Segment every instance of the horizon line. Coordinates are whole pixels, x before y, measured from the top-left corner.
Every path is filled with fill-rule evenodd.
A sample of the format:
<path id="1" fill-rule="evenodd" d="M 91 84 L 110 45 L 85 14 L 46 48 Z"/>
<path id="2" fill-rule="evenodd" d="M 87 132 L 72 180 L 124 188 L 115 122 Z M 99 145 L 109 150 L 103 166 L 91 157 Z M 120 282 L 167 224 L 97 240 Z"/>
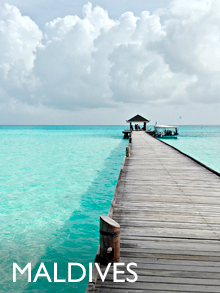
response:
<path id="1" fill-rule="evenodd" d="M 125 124 L 0 124 L 0 128 L 2 126 L 129 126 L 129 123 Z M 181 126 L 220 126 L 220 124 L 176 124 L 174 125 Z M 146 126 L 154 126 L 154 124 L 149 124 Z M 142 123 L 141 121 L 140 124 Z M 168 124 L 171 125 L 173 124 Z"/>

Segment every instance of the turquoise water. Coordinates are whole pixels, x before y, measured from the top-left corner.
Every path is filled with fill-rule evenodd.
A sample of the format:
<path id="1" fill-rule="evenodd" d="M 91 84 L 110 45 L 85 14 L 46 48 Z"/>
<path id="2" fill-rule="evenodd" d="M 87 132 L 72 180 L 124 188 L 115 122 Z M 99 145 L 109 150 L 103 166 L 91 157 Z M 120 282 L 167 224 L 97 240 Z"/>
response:
<path id="1" fill-rule="evenodd" d="M 175 147 L 205 164 L 216 171 L 220 172 L 220 158 L 219 154 L 220 150 L 220 126 L 200 126 L 179 126 L 179 135 L 178 139 L 164 139 L 165 142 Z"/>
<path id="2" fill-rule="evenodd" d="M 99 216 L 108 212 L 128 141 L 122 139 L 122 131 L 125 126 L 0 126 L 0 190 L 1 194 L 0 219 L 0 292 L 32 292 L 37 293 L 62 292 L 66 293 L 71 292 L 81 293 L 85 291 L 88 275 L 81 283 L 48 283 L 47 278 L 39 278 L 37 283 L 27 283 L 27 275 L 19 276 L 16 283 L 12 283 L 12 263 L 16 262 L 20 267 L 24 267 L 28 262 L 32 262 L 32 282 L 41 261 L 45 264 L 51 278 L 53 281 L 53 263 L 58 262 L 58 279 L 67 279 L 67 262 L 77 262 L 83 264 L 88 270 L 88 263 L 93 261 L 97 250 L 99 238 Z M 169 143 L 185 152 L 220 172 L 220 160 L 218 155 L 220 143 L 220 126 L 181 126 L 179 129 L 180 135 L 177 140 L 165 140 Z M 71 274 L 76 278 L 81 276 L 81 269 L 74 269 Z"/>
<path id="3" fill-rule="evenodd" d="M 87 282 L 87 278 L 79 283 L 48 283 L 46 278 L 39 278 L 37 283 L 27 283 L 27 275 L 21 276 L 16 283 L 12 283 L 12 263 L 15 262 L 22 268 L 30 261 L 33 269 L 32 282 L 40 263 L 43 261 L 53 281 L 53 263 L 58 262 L 58 279 L 67 278 L 67 262 L 79 262 L 88 268 L 88 263 L 93 261 L 98 247 L 99 223 L 99 215 L 108 213 L 109 208 L 116 184 L 121 165 L 123 160 L 127 141 L 122 139 L 123 126 L 99 127 L 60 126 L 36 127 L 19 126 L 15 127 L 1 126 L 0 131 L 0 160 L 1 164 L 0 175 L 1 194 L 0 229 L 1 236 L 0 243 L 0 292 L 84 292 Z M 72 273 L 75 278 L 80 275 L 82 269 L 78 268 Z"/>

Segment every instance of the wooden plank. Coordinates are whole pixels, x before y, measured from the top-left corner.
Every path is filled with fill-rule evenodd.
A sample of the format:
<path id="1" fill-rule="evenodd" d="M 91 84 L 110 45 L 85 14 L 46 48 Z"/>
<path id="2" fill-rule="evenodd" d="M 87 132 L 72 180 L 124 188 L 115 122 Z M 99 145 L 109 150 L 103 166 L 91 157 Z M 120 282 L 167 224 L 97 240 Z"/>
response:
<path id="1" fill-rule="evenodd" d="M 108 282 L 110 283 L 104 282 L 105 285 L 99 284 L 99 282 L 96 286 L 96 292 L 104 293 L 105 292 L 102 288 L 111 289 L 110 293 L 111 292 L 115 293 L 117 288 L 119 291 L 117 292 L 122 292 L 123 288 L 124 289 L 128 291 L 124 291 L 129 293 L 142 292 L 174 292 L 172 291 L 179 292 L 191 292 L 195 293 L 198 292 L 215 293 L 219 293 L 219 286 L 196 285 L 186 284 L 180 284 L 158 283 L 149 282 L 141 283 L 139 282 L 137 288 L 134 284 L 132 284 L 128 287 L 127 283 L 123 283 L 123 285 L 121 285 L 122 283 L 116 284 L 118 283 Z"/>

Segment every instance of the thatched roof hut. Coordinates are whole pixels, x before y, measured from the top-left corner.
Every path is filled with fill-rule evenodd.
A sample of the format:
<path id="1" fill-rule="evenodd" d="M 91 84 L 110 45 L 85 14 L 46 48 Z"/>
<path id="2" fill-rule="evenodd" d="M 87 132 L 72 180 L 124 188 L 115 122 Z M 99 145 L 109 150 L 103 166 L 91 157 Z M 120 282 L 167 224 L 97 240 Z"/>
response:
<path id="1" fill-rule="evenodd" d="M 129 123 L 130 123 L 130 130 L 132 130 L 133 126 L 132 128 L 132 123 L 143 123 L 143 127 L 142 129 L 146 131 L 146 123 L 148 123 L 151 121 L 147 119 L 138 114 L 137 115 L 133 117 L 128 120 L 125 121 Z"/>

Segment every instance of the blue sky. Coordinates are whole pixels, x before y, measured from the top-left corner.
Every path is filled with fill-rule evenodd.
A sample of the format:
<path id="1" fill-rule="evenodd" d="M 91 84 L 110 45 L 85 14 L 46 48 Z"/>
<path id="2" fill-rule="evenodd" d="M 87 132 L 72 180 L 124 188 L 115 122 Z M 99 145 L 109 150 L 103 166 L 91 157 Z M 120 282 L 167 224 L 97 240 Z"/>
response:
<path id="1" fill-rule="evenodd" d="M 220 119 L 218 112 L 219 104 L 220 80 L 220 2 L 216 0 L 192 0 L 186 4 L 185 0 L 162 1 L 138 0 L 105 1 L 63 0 L 44 1 L 9 0 L 0 2 L 0 41 L 2 45 L 0 49 L 0 124 L 124 124 L 125 120 L 139 113 L 154 122 L 165 124 L 177 124 L 181 115 L 181 124 L 220 124 Z"/>
<path id="2" fill-rule="evenodd" d="M 100 6 L 107 10 L 110 18 L 117 19 L 126 11 L 131 11 L 138 16 L 143 10 L 147 10 L 152 13 L 159 8 L 165 8 L 169 6 L 170 0 L 158 0 L 154 1 L 150 0 L 113 0 L 109 1 L 97 0 L 93 1 L 79 0 L 40 0 L 32 0 L 28 1 L 22 0 L 7 0 L 6 3 L 14 5 L 19 8 L 22 14 L 30 16 L 42 29 L 47 21 L 51 21 L 58 17 L 63 17 L 67 15 L 74 14 L 78 15 L 78 16 L 83 18 L 82 7 L 89 2 L 93 4 L 93 6 L 99 5 Z"/>

